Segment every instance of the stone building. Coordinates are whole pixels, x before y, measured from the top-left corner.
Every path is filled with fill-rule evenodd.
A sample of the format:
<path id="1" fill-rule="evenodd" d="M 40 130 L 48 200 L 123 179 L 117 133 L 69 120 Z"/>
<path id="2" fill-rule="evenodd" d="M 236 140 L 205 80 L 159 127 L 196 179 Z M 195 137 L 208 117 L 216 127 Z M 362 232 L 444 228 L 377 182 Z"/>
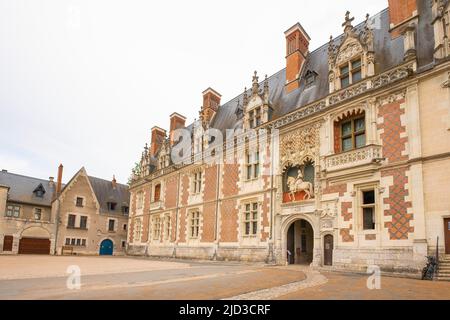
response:
<path id="1" fill-rule="evenodd" d="M 30 254 L 49 254 L 54 252 L 54 243 L 55 239 L 54 224 L 54 220 L 51 214 L 51 203 L 56 191 L 57 186 L 52 177 L 48 180 L 44 180 L 11 173 L 3 169 L 0 173 L 0 253 L 7 254 L 15 254 L 19 253 Z"/>
<path id="2" fill-rule="evenodd" d="M 64 187 L 53 202 L 52 211 L 53 216 L 59 217 L 56 227 L 56 253 L 60 254 L 71 253 L 79 255 L 120 255 L 124 254 L 126 246 L 129 206 L 129 195 L 128 186 L 117 183 L 115 178 L 110 181 L 89 176 L 84 168 L 81 168 Z"/>
<path id="3" fill-rule="evenodd" d="M 0 254 L 64 254 L 91 255 L 123 255 L 126 245 L 129 204 L 129 195 L 128 186 L 120 184 L 114 178 L 110 181 L 88 176 L 84 168 L 79 170 L 66 186 L 62 183 L 63 165 L 59 166 L 57 182 L 51 176 L 48 181 L 10 173 L 4 170 L 0 173 Z"/>
<path id="4" fill-rule="evenodd" d="M 310 36 L 299 23 L 286 31 L 286 68 L 260 82 L 255 72 L 251 89 L 223 104 L 219 92 L 210 88 L 204 91 L 200 118 L 187 126 L 186 118 L 176 113 L 171 115 L 169 134 L 158 126 L 152 129 L 150 147 L 144 147 L 139 166 L 132 173 L 128 254 L 205 259 L 264 261 L 278 263 L 303 263 L 340 269 L 366 270 L 368 265 L 379 265 L 383 271 L 417 274 L 425 264 L 425 257 L 439 249 L 441 254 L 450 254 L 450 92 L 449 1 L 390 0 L 388 8 L 357 25 L 349 12 L 345 15 L 342 34 L 313 51 L 309 50 Z M 180 155 L 178 148 L 186 139 L 192 141 L 192 152 L 181 156 L 192 161 L 175 162 L 172 155 Z M 215 142 L 219 132 L 225 137 L 229 130 L 235 130 L 235 136 L 224 144 Z M 225 155 L 233 161 L 209 161 L 209 156 Z M 189 134 L 180 139 L 176 131 L 184 127 Z M 216 136 L 202 134 L 209 129 L 215 129 Z M 267 131 L 256 131 L 256 137 L 248 138 L 247 132 L 255 133 L 254 129 Z"/>

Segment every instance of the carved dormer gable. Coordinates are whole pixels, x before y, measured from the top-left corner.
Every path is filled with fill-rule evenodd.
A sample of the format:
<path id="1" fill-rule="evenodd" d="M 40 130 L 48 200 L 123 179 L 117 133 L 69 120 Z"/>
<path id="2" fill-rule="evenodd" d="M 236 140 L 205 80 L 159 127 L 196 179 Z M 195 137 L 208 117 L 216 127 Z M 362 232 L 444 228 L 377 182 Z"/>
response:
<path id="1" fill-rule="evenodd" d="M 159 169 L 163 169 L 169 166 L 170 164 L 170 145 L 169 141 L 165 141 L 161 147 L 161 149 L 158 155 L 158 167 Z"/>
<path id="2" fill-rule="evenodd" d="M 350 18 L 350 12 L 347 11 L 343 25 L 344 29 L 344 34 L 340 43 L 336 43 L 331 36 L 329 44 L 328 51 L 330 93 L 342 89 L 359 81 L 364 78 L 374 75 L 375 71 L 374 50 L 374 37 L 371 25 L 371 21 L 368 14 L 363 28 L 359 30 L 355 29 L 352 24 L 354 18 Z"/>
<path id="3" fill-rule="evenodd" d="M 266 75 L 264 83 L 262 90 L 258 81 L 259 80 L 256 70 L 253 77 L 251 94 L 249 97 L 245 88 L 243 99 L 243 106 L 242 106 L 244 118 L 244 129 L 248 129 L 255 128 L 259 126 L 264 123 L 269 121 L 271 116 L 271 109 L 269 101 L 269 87 L 268 80 Z"/>

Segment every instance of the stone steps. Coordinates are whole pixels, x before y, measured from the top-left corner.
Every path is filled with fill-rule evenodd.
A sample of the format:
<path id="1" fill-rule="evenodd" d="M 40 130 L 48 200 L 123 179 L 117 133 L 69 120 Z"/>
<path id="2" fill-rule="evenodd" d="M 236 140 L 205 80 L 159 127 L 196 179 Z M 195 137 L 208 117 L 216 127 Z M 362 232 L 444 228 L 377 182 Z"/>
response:
<path id="1" fill-rule="evenodd" d="M 444 259 L 439 261 L 439 266 L 437 275 L 436 280 L 441 281 L 449 281 L 450 283 L 450 257 L 445 257 Z"/>

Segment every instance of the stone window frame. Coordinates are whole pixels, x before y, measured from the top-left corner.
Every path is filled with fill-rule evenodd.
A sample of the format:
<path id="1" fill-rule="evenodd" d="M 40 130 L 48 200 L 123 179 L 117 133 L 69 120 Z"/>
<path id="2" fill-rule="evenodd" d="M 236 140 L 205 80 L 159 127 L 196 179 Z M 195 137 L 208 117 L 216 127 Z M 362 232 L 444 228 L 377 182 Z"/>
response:
<path id="1" fill-rule="evenodd" d="M 33 210 L 33 220 L 38 221 L 42 221 L 44 211 L 45 210 L 39 207 L 34 207 Z M 37 210 L 41 210 L 39 212 L 39 219 L 36 219 L 36 216 Z"/>
<path id="2" fill-rule="evenodd" d="M 369 98 L 367 101 L 356 105 L 347 106 L 344 108 L 331 114 L 326 119 L 328 123 L 327 125 L 328 129 L 327 128 L 329 139 L 329 148 L 328 155 L 335 155 L 345 153 L 337 149 L 336 151 L 335 144 L 336 140 L 335 131 L 335 125 L 343 120 L 350 115 L 360 113 L 364 113 L 365 119 L 366 141 L 365 146 L 360 148 L 363 148 L 372 145 L 380 145 L 380 140 L 378 136 L 377 119 L 377 113 L 376 99 Z M 357 149 L 353 149 L 345 152 L 351 152 Z"/>
<path id="3" fill-rule="evenodd" d="M 188 235 L 188 238 L 192 240 L 196 240 L 200 239 L 201 235 L 202 215 L 200 209 L 190 209 L 187 216 L 188 222 L 188 227 L 187 231 Z M 197 223 L 192 223 L 197 219 Z M 194 232 L 193 234 L 193 230 L 197 230 Z M 197 215 L 197 217 L 194 216 Z M 197 229 L 192 229 L 195 228 Z"/>
<path id="4" fill-rule="evenodd" d="M 383 226 L 382 207 L 382 198 L 380 195 L 381 188 L 380 187 L 380 181 L 370 182 L 354 186 L 354 208 L 357 208 L 353 212 L 353 217 L 355 228 L 357 233 L 363 235 L 368 235 L 379 234 L 382 230 Z M 374 215 L 375 229 L 364 229 L 363 212 L 363 192 L 374 190 L 375 201 L 374 208 Z"/>
<path id="5" fill-rule="evenodd" d="M 142 225 L 142 220 L 139 216 L 137 219 L 136 217 L 134 221 L 133 236 L 133 242 L 137 243 L 141 243 L 142 235 L 142 230 L 143 232 Z"/>
<path id="6" fill-rule="evenodd" d="M 263 111 L 262 106 L 256 106 L 248 110 L 248 121 L 249 127 L 250 129 L 254 129 L 260 126 L 263 122 Z"/>
<path id="7" fill-rule="evenodd" d="M 82 237 L 78 237 L 66 236 L 64 241 L 64 245 L 67 246 L 73 246 L 79 248 L 86 248 L 88 244 L 88 238 Z M 78 240 L 79 240 L 80 244 L 77 244 Z M 83 243 L 84 241 L 84 245 Z"/>
<path id="8" fill-rule="evenodd" d="M 356 114 L 342 120 L 336 124 L 339 128 L 340 132 L 339 143 L 339 152 L 342 153 L 352 151 L 361 148 L 365 147 L 367 144 L 367 131 L 366 118 L 365 113 L 361 114 Z M 347 150 L 344 150 L 344 140 L 350 138 L 352 142 L 351 148 Z M 350 123 L 351 127 L 350 133 L 344 136 L 343 128 L 345 124 L 347 124 Z M 363 119 L 364 125 L 364 129 L 358 131 L 356 127 L 356 122 Z M 357 146 L 357 137 L 364 136 L 364 146 Z"/>
<path id="9" fill-rule="evenodd" d="M 166 213 L 162 216 L 164 216 L 163 220 L 164 230 L 163 229 L 164 236 L 164 240 L 169 241 L 171 238 L 171 234 L 172 222 L 171 215 L 170 213 Z"/>
<path id="10" fill-rule="evenodd" d="M 21 205 L 11 204 L 7 204 L 6 208 L 5 217 L 12 218 L 20 218 L 22 211 L 22 207 Z M 18 214 L 16 217 L 15 212 L 18 212 Z M 9 207 L 12 207 L 12 210 L 9 209 Z M 17 207 L 20 210 L 16 210 Z M 8 212 L 11 212 L 11 214 L 8 214 Z"/>
<path id="11" fill-rule="evenodd" d="M 107 221 L 107 232 L 112 233 L 116 232 L 117 231 L 118 223 L 118 219 L 114 218 L 108 218 Z M 110 229 L 110 221 L 114 221 L 113 230 Z"/>
<path id="12" fill-rule="evenodd" d="M 256 150 L 249 149 L 251 148 L 246 148 L 245 152 L 244 167 L 244 178 L 243 180 L 247 182 L 250 181 L 258 180 L 261 176 L 261 154 L 258 146 L 257 145 Z M 249 175 L 249 169 L 250 171 L 250 178 Z M 257 155 L 257 157 L 254 156 Z"/>
<path id="13" fill-rule="evenodd" d="M 136 193 L 136 208 L 138 209 L 142 209 L 144 204 L 144 192 L 145 191 L 141 190 Z"/>
<path id="14" fill-rule="evenodd" d="M 157 215 L 153 215 L 151 219 L 152 219 L 152 240 L 157 241 L 159 241 L 161 237 L 161 217 L 158 213 Z"/>
<path id="15" fill-rule="evenodd" d="M 153 203 L 160 202 L 162 201 L 163 191 L 163 182 L 161 181 L 156 181 L 152 186 L 151 202 Z M 157 188 L 159 185 L 159 197 L 156 197 L 157 193 L 156 195 Z"/>
<path id="16" fill-rule="evenodd" d="M 203 168 L 198 168 L 192 171 L 191 170 L 190 181 L 190 194 L 193 195 L 197 195 L 201 194 L 203 190 L 204 176 Z"/>
<path id="17" fill-rule="evenodd" d="M 80 208 L 82 208 L 86 206 L 86 197 L 77 195 L 74 197 L 74 201 L 75 207 Z M 81 199 L 81 206 L 78 205 L 78 199 Z"/>
<path id="18" fill-rule="evenodd" d="M 362 62 L 363 64 L 363 59 L 362 55 L 361 55 L 353 57 L 344 63 L 340 64 L 337 69 L 338 71 L 338 76 L 340 84 L 340 89 L 344 89 L 347 88 L 360 81 L 363 80 L 362 71 L 363 67 Z M 353 78 L 354 74 L 358 73 L 359 71 L 360 77 L 358 80 L 354 81 Z M 342 82 L 343 78 L 348 78 L 348 84 L 344 86 Z M 347 68 L 347 73 L 343 74 L 342 75 L 342 70 L 343 68 Z M 359 61 L 359 66 L 355 67 L 353 65 L 354 63 Z"/>
<path id="19" fill-rule="evenodd" d="M 241 217 L 242 232 L 241 234 L 243 238 L 258 238 L 260 233 L 261 207 L 261 202 L 256 199 L 252 199 L 246 201 L 241 204 L 242 208 Z M 250 223 L 251 232 L 247 235 L 247 224 Z M 252 216 L 255 212 L 254 207 L 256 204 L 256 219 Z M 250 214 L 250 219 L 246 219 L 246 214 Z M 247 212 L 247 206 L 251 209 Z M 254 230 L 254 224 L 256 224 L 256 230 Z"/>

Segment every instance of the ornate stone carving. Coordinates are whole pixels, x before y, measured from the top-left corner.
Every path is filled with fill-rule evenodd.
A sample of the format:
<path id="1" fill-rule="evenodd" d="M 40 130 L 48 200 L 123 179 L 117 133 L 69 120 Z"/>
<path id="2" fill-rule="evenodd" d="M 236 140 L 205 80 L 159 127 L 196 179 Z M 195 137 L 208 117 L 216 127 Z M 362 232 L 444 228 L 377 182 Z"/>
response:
<path id="1" fill-rule="evenodd" d="M 361 45 L 356 41 L 353 41 L 346 44 L 340 49 L 336 59 L 336 64 L 341 64 L 351 59 L 351 58 L 361 54 L 363 50 Z"/>
<path id="2" fill-rule="evenodd" d="M 381 106 L 405 99 L 406 95 L 406 90 L 402 90 L 402 91 L 391 94 L 387 96 L 381 97 L 377 99 L 377 104 Z"/>
<path id="3" fill-rule="evenodd" d="M 316 156 L 318 156 L 320 142 L 319 131 L 321 123 L 316 123 L 313 125 L 299 129 L 282 137 L 281 142 L 280 154 L 281 160 L 282 170 L 289 166 L 299 166 L 304 164 L 308 160 L 314 161 Z"/>
<path id="4" fill-rule="evenodd" d="M 375 162 L 375 160 L 382 158 L 382 147 L 375 145 L 370 145 L 363 148 L 358 149 L 347 152 L 334 155 L 325 158 L 326 168 L 327 171 L 331 171 L 343 169 L 348 167 L 352 167 L 356 165 L 369 164 Z"/>

